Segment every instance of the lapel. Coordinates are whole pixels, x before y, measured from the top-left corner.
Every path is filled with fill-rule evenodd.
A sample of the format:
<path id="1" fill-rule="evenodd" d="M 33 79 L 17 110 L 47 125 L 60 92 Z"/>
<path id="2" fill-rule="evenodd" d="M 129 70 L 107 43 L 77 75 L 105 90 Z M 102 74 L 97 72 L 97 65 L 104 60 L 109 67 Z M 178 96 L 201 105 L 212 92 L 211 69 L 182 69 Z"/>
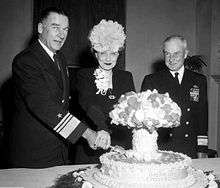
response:
<path id="1" fill-rule="evenodd" d="M 66 66 L 64 57 L 61 55 L 60 56 L 60 62 L 61 60 L 60 65 L 61 71 L 60 69 L 62 82 L 63 86 L 63 98 L 66 99 L 68 97 L 69 93 L 69 74 L 67 66 Z"/>
<path id="2" fill-rule="evenodd" d="M 185 85 L 189 85 L 187 84 L 191 83 L 191 79 L 189 75 L 189 71 L 186 69 L 184 69 L 184 72 L 182 82 L 183 87 Z"/>
<path id="3" fill-rule="evenodd" d="M 182 93 L 181 86 L 183 84 L 180 85 L 176 83 L 175 79 L 172 75 L 168 69 L 161 73 L 163 74 L 160 73 L 158 73 L 162 75 L 160 76 L 159 75 L 160 81 L 159 92 L 163 93 L 168 92 L 170 97 L 172 97 L 170 98 L 176 102 L 178 102 L 181 97 Z M 156 82 L 155 84 L 157 84 Z"/>
<path id="4" fill-rule="evenodd" d="M 186 69 L 185 68 L 183 77 L 181 87 L 183 98 L 188 99 L 189 91 L 193 84 L 193 80 L 191 76 L 191 74 L 189 70 Z"/>
<path id="5" fill-rule="evenodd" d="M 61 71 L 59 71 L 57 67 L 54 64 L 54 62 L 38 42 L 37 42 L 33 45 L 32 50 L 34 54 L 35 54 L 38 59 L 39 63 L 40 63 L 42 68 L 49 74 L 56 80 L 57 84 L 60 88 L 61 89 L 63 89 L 63 96 L 64 96 L 67 94 L 65 93 L 69 91 L 68 85 L 69 87 L 69 82 L 67 72 L 67 68 L 65 64 L 64 60 L 61 55 L 61 61 L 60 65 Z"/>
<path id="6" fill-rule="evenodd" d="M 113 69 L 112 72 L 112 86 L 114 93 L 117 89 L 117 87 L 119 83 L 117 83 L 118 81 L 118 77 L 117 70 Z"/>
<path id="7" fill-rule="evenodd" d="M 175 88 L 175 89 L 179 88 L 180 85 L 176 83 L 175 79 L 168 69 L 164 71 L 164 76 L 162 76 L 162 81 L 161 79 L 162 83 L 164 83 L 165 79 L 167 82 L 165 85 L 163 84 L 163 87 L 168 87 L 169 85 L 170 89 Z"/>
<path id="8" fill-rule="evenodd" d="M 181 84 L 177 87 L 173 88 L 172 92 L 174 92 L 173 95 L 174 96 L 177 103 L 181 106 L 185 103 L 186 104 L 188 100 L 189 88 L 192 83 L 192 81 L 189 71 L 186 69 L 184 69 L 184 72 Z"/>
<path id="9" fill-rule="evenodd" d="M 38 61 L 41 65 L 42 68 L 51 75 L 58 81 L 59 81 L 59 75 L 58 70 L 54 64 L 53 60 L 50 57 L 47 53 L 39 43 L 40 42 L 36 42 L 33 47 L 32 50 L 34 54 L 35 54 L 38 59 Z"/>

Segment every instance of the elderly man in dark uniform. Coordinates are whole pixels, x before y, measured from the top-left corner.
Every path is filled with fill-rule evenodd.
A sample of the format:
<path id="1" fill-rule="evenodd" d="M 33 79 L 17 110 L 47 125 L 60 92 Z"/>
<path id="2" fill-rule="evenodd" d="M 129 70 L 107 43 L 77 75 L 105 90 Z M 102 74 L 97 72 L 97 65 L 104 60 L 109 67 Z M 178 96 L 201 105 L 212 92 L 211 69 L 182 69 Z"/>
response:
<path id="1" fill-rule="evenodd" d="M 68 33 L 69 25 L 69 21 L 67 16 L 62 10 L 55 8 L 49 8 L 44 10 L 38 24 L 38 28 L 39 38 L 37 42 L 16 56 L 12 66 L 14 87 L 15 89 L 15 112 L 13 118 L 13 123 L 11 133 L 9 140 L 9 163 L 10 167 L 18 167 L 41 168 L 59 165 L 63 165 L 68 164 L 68 150 L 66 145 L 67 141 L 75 143 L 80 136 L 84 137 L 92 148 L 100 147 L 106 149 L 110 146 L 110 138 L 109 133 L 102 131 L 96 132 L 91 130 L 83 123 L 68 112 L 69 98 L 69 83 L 68 72 L 64 56 L 58 52 L 64 44 Z"/>
<path id="2" fill-rule="evenodd" d="M 144 91 L 148 89 L 152 90 L 157 89 L 159 93 L 164 93 L 168 92 L 171 98 L 178 104 L 181 109 L 182 113 L 181 120 L 181 125 L 178 127 L 170 129 L 161 128 L 158 130 L 159 134 L 158 141 L 159 149 L 164 150 L 170 150 L 183 153 L 193 158 L 197 158 L 197 152 L 202 148 L 206 148 L 208 140 L 207 137 L 208 126 L 207 93 L 207 82 L 205 76 L 198 73 L 196 73 L 184 68 L 184 61 L 188 53 L 186 40 L 181 36 L 172 36 L 167 38 L 164 42 L 164 46 L 163 53 L 164 51 L 165 62 L 167 69 L 150 75 L 146 75 L 142 83 L 141 90 Z"/>

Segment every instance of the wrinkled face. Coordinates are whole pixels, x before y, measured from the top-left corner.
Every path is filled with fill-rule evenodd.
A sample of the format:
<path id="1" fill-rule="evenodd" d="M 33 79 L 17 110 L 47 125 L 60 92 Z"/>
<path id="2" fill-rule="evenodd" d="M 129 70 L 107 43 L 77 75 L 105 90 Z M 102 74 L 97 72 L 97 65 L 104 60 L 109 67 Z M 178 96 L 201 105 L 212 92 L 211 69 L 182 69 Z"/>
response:
<path id="1" fill-rule="evenodd" d="M 110 70 L 114 68 L 116 64 L 119 54 L 118 52 L 113 52 L 109 50 L 108 51 L 102 52 L 98 52 L 95 54 L 97 59 L 98 59 L 99 67 L 105 70 Z"/>
<path id="2" fill-rule="evenodd" d="M 164 44 L 164 51 L 165 63 L 169 70 L 173 71 L 177 71 L 184 65 L 184 61 L 187 56 L 188 52 L 184 47 L 183 42 L 181 40 L 177 39 L 172 39 Z"/>
<path id="3" fill-rule="evenodd" d="M 69 26 L 69 22 L 67 17 L 63 15 L 52 12 L 48 15 L 48 16 L 43 22 L 38 24 L 38 29 L 39 37 L 42 43 L 44 43 L 51 51 L 55 53 L 58 50 L 60 50 L 64 43 L 66 39 L 68 32 Z"/>

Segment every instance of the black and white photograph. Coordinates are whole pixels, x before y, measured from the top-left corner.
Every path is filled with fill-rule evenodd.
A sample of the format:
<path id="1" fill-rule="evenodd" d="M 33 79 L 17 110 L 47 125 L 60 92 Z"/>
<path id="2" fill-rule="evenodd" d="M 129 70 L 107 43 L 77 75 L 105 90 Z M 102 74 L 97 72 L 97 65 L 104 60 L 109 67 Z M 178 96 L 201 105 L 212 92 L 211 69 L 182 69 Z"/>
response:
<path id="1" fill-rule="evenodd" d="M 220 182 L 220 0 L 1 0 L 0 5 L 0 31 L 1 35 L 0 66 L 0 188 L 220 188 Z"/>

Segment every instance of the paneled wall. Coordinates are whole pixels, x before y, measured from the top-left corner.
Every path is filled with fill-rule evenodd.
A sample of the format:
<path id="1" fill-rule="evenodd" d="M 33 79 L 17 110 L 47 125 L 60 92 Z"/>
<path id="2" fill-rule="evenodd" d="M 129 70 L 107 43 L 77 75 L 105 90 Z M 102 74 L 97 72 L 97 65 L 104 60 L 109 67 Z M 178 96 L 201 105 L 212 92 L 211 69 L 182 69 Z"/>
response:
<path id="1" fill-rule="evenodd" d="M 32 30 L 32 0 L 1 0 L 0 7 L 0 31 L 1 35 L 0 40 L 1 47 L 0 52 L 0 94 L 5 95 L 5 88 L 9 87 L 5 85 L 9 82 L 7 82 L 11 75 L 11 67 L 12 61 L 15 55 L 23 49 L 25 48 L 31 36 Z M 2 111 L 1 104 L 2 96 L 0 99 L 0 122 L 2 119 Z"/>
<path id="2" fill-rule="evenodd" d="M 214 139 L 213 145 L 217 148 L 219 155 L 220 153 L 220 1 L 218 0 L 212 0 L 212 9 L 211 36 L 211 53 L 210 68 L 209 77 L 210 85 L 209 90 L 210 94 L 209 99 L 209 104 L 210 124 L 209 128 L 210 128 L 209 136 Z"/>
<path id="3" fill-rule="evenodd" d="M 127 37 L 126 60 L 126 69 L 131 71 L 135 79 L 135 83 L 137 91 L 139 91 L 142 80 L 145 74 L 149 74 L 153 72 L 153 68 L 156 63 L 160 60 L 162 56 L 161 49 L 163 40 L 168 36 L 172 34 L 180 34 L 186 37 L 189 42 L 189 46 L 190 54 L 195 54 L 196 48 L 196 1 L 194 0 L 187 1 L 183 0 L 165 0 L 167 1 L 161 0 L 127 0 Z"/>
<path id="4" fill-rule="evenodd" d="M 203 55 L 207 62 L 208 66 L 204 68 L 204 73 L 206 74 L 208 82 L 209 118 L 209 147 L 215 149 L 220 153 L 220 82 L 220 0 L 189 0 L 191 1 L 179 0 L 174 1 L 172 0 L 149 0 L 145 1 L 141 0 L 127 0 L 127 39 L 126 62 L 126 69 L 132 72 L 134 77 L 137 91 L 139 91 L 144 75 L 152 73 L 154 71 L 154 67 L 160 60 L 162 56 L 161 49 L 162 42 L 168 35 L 175 34 L 184 35 L 188 42 L 188 46 L 190 51 L 190 55 Z"/>
<path id="5" fill-rule="evenodd" d="M 32 28 L 32 0 L 1 0 L 0 5 L 0 34 L 1 32 L 0 43 L 1 47 L 0 52 L 0 155 L 0 168 L 4 168 L 7 167 L 5 161 L 6 157 L 4 149 L 5 143 L 3 139 L 3 133 L 5 133 L 6 126 L 8 125 L 7 121 L 11 117 L 10 111 L 11 113 L 13 107 L 11 101 L 12 103 L 11 96 L 11 80 L 10 82 L 11 74 L 11 67 L 12 61 L 15 55 L 23 49 L 25 48 L 31 36 Z"/>

